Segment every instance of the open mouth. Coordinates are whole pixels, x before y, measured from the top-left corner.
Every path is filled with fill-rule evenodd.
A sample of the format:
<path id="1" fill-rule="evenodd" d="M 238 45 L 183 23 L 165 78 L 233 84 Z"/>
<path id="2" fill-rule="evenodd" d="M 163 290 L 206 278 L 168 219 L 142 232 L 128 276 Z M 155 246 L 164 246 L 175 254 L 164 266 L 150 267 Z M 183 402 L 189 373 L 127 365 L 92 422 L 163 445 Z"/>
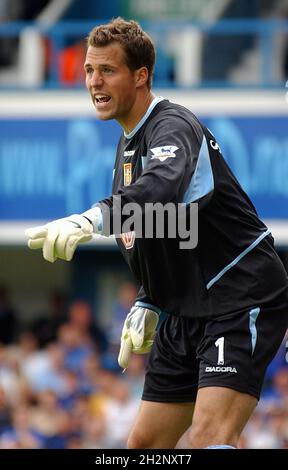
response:
<path id="1" fill-rule="evenodd" d="M 97 105 L 100 104 L 108 103 L 111 99 L 111 97 L 107 95 L 103 95 L 97 94 L 99 95 L 94 95 L 94 101 Z"/>

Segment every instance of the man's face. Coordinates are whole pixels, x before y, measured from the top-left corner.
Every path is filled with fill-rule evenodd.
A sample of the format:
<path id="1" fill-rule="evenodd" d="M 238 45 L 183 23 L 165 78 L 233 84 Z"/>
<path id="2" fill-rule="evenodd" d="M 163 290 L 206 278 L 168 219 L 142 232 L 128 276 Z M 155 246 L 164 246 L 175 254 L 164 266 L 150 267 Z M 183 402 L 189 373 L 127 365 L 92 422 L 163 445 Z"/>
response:
<path id="1" fill-rule="evenodd" d="M 125 63 L 122 47 L 117 43 L 112 43 L 104 47 L 95 47 L 89 46 L 87 52 L 84 66 L 86 74 L 86 86 L 90 94 L 96 110 L 98 118 L 102 120 L 116 119 L 121 124 L 125 124 L 129 123 L 129 113 L 135 101 L 136 93 L 136 75 L 137 71 L 131 71 Z"/>

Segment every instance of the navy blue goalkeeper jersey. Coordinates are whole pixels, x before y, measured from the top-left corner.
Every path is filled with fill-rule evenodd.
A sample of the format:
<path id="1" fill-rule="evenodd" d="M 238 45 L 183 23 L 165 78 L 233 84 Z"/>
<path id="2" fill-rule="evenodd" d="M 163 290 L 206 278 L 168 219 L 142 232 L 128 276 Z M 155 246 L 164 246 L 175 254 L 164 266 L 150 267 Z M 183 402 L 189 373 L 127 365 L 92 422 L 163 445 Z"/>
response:
<path id="1" fill-rule="evenodd" d="M 129 267 L 141 286 L 137 300 L 140 305 L 150 304 L 169 314 L 191 317 L 217 316 L 259 306 L 279 304 L 288 309 L 288 281 L 286 272 L 275 250 L 272 236 L 269 230 L 259 218 L 253 205 L 228 166 L 213 135 L 187 108 L 156 97 L 134 130 L 128 135 L 123 134 L 118 144 L 113 183 L 113 198 L 108 198 L 99 202 L 103 214 L 109 214 L 110 224 L 105 234 L 113 233 L 112 220 L 121 213 L 127 203 L 136 203 L 144 210 L 146 203 L 185 204 L 198 203 L 198 245 L 186 250 L 180 247 L 181 237 L 172 238 L 167 235 L 162 238 L 136 238 L 134 230 L 117 236 L 117 242 Z"/>

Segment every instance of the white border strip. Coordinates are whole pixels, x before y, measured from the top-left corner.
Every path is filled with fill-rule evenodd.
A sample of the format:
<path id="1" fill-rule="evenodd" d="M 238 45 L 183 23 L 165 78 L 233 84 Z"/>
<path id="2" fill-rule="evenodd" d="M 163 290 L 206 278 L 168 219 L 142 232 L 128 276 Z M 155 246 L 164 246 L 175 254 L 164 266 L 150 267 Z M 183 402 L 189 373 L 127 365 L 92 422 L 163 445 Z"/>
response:
<path id="1" fill-rule="evenodd" d="M 165 98 L 188 107 L 192 112 L 212 116 L 220 116 L 226 113 L 230 116 L 253 115 L 267 116 L 272 115 L 288 115 L 287 88 L 282 90 L 218 90 L 220 89 L 182 91 L 169 89 L 155 90 L 155 95 L 161 95 Z M 78 116 L 95 117 L 95 111 L 88 92 L 81 90 L 35 91 L 25 91 L 18 92 L 4 91 L 0 92 L 0 118 L 33 118 L 37 117 L 48 118 L 56 118 Z"/>
<path id="2" fill-rule="evenodd" d="M 0 246 L 3 245 L 11 246 L 16 245 L 26 245 L 27 241 L 25 235 L 25 229 L 31 227 L 47 223 L 47 221 L 28 220 L 23 222 L 11 221 L 0 222 Z M 278 247 L 283 246 L 288 246 L 288 221 L 276 220 L 264 220 L 264 222 L 271 231 L 272 235 L 275 239 L 275 243 Z M 86 244 L 92 246 L 108 246 L 112 247 L 116 245 L 115 236 L 106 237 L 95 234 L 92 241 Z"/>

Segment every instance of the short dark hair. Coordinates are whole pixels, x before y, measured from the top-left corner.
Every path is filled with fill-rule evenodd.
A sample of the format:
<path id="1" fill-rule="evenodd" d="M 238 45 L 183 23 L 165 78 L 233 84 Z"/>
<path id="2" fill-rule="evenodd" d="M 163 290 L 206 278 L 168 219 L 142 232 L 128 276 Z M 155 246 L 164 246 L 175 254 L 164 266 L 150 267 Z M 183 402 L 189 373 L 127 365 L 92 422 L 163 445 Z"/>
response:
<path id="1" fill-rule="evenodd" d="M 127 21 L 120 17 L 119 17 L 104 25 L 96 26 L 89 34 L 87 41 L 88 46 L 97 47 L 104 47 L 114 42 L 119 43 L 122 47 L 124 52 L 126 64 L 130 70 L 136 70 L 141 67 L 147 67 L 148 71 L 148 78 L 147 85 L 150 90 L 152 83 L 152 79 L 155 61 L 155 48 L 152 40 L 147 33 L 145 33 L 137 22 L 133 20 Z"/>

